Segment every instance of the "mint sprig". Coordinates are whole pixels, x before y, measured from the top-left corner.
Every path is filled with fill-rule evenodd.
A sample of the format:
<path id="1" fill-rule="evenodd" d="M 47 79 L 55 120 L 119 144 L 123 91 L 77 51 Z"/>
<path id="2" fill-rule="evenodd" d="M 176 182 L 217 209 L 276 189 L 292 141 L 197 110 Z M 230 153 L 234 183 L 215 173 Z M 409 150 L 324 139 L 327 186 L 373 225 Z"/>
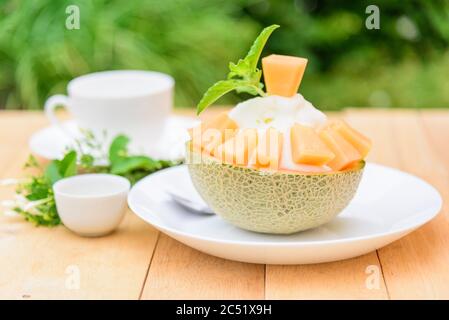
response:
<path id="1" fill-rule="evenodd" d="M 121 134 L 114 138 L 106 154 L 101 154 L 102 144 L 91 132 L 85 132 L 84 137 L 77 142 L 79 150 L 68 150 L 62 160 L 53 160 L 45 167 L 40 165 L 36 159 L 31 155 L 24 168 L 34 168 L 34 175 L 20 183 L 16 191 L 16 201 L 11 209 L 36 225 L 47 226 L 55 226 L 61 224 L 54 199 L 53 186 L 58 180 L 79 174 L 90 173 L 110 173 L 124 176 L 133 184 L 142 178 L 154 172 L 164 168 L 179 164 L 179 162 L 153 159 L 143 155 L 130 155 L 128 151 L 129 138 Z M 85 146 L 94 147 L 95 155 L 87 152 Z M 109 160 L 107 164 L 100 164 L 105 159 Z"/>
<path id="2" fill-rule="evenodd" d="M 263 72 L 257 67 L 260 56 L 267 41 L 270 36 L 275 29 L 279 28 L 279 25 L 271 25 L 271 26 L 264 28 L 252 45 L 245 58 L 241 59 L 236 63 L 229 63 L 229 69 L 230 71 L 227 76 L 227 80 L 223 80 L 219 81 L 210 87 L 205 93 L 197 106 L 197 116 L 209 106 L 224 95 L 234 90 L 239 93 L 245 92 L 254 95 L 266 96 L 266 94 L 263 90 L 263 85 L 260 81 Z"/>
<path id="3" fill-rule="evenodd" d="M 133 184 L 145 176 L 162 169 L 179 164 L 179 162 L 167 160 L 158 160 L 142 155 L 130 155 L 128 151 L 128 145 L 131 141 L 127 136 L 119 135 L 113 141 L 110 145 L 108 159 L 109 157 L 109 163 L 108 172 L 126 177 Z"/>
<path id="4" fill-rule="evenodd" d="M 53 184 L 62 179 L 75 175 L 77 172 L 77 152 L 71 151 L 66 154 L 62 160 L 53 160 L 45 169 L 40 166 L 35 158 L 31 155 L 24 167 L 33 169 L 43 171 L 20 184 L 17 190 L 17 195 L 18 199 L 17 204 L 12 210 L 21 215 L 27 220 L 37 225 L 50 226 L 55 226 L 61 223 L 57 210 L 54 198 L 53 188 Z"/>

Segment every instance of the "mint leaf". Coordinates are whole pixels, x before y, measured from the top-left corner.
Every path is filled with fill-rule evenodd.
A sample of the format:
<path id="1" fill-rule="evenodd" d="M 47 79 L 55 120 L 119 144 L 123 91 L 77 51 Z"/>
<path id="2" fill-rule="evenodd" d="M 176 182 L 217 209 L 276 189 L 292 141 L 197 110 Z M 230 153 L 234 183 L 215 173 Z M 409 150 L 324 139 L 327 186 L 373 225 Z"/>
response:
<path id="1" fill-rule="evenodd" d="M 122 135 L 117 135 L 119 136 L 115 137 L 111 144 L 109 148 L 109 160 L 112 166 L 116 161 L 117 161 L 126 156 L 127 154 L 127 147 L 129 143 L 130 139 L 126 136 Z"/>
<path id="2" fill-rule="evenodd" d="M 111 167 L 111 173 L 120 175 L 125 174 L 138 169 L 147 170 L 152 171 L 161 168 L 157 161 L 155 161 L 148 157 L 144 156 L 133 156 L 131 157 L 127 157 L 113 163 Z"/>
<path id="3" fill-rule="evenodd" d="M 72 176 L 77 174 L 77 154 L 75 151 L 71 151 L 66 154 L 62 160 L 53 160 L 47 167 L 44 174 L 47 179 L 52 185 L 56 182 L 64 178 Z"/>
<path id="4" fill-rule="evenodd" d="M 109 149 L 110 173 L 124 176 L 129 179 L 132 183 L 149 174 L 160 169 L 175 165 L 178 163 L 167 161 L 155 160 L 149 157 L 140 155 L 132 156 L 128 155 L 128 150 L 127 148 L 130 140 L 127 136 L 120 135 L 113 140 Z"/>
<path id="5" fill-rule="evenodd" d="M 77 153 L 74 151 L 69 151 L 71 152 L 67 153 L 61 161 L 59 165 L 59 171 L 60 175 L 64 178 L 76 175 L 77 173 Z"/>
<path id="6" fill-rule="evenodd" d="M 259 94 L 263 95 L 264 93 L 259 86 L 255 85 L 250 81 L 230 79 L 231 80 L 223 80 L 219 81 L 209 88 L 203 96 L 201 100 L 197 106 L 197 116 L 205 109 L 214 102 L 227 93 L 231 91 L 236 90 L 239 92 L 246 92 L 255 95 Z"/>
<path id="7" fill-rule="evenodd" d="M 227 93 L 234 90 L 238 93 L 246 92 L 252 95 L 259 95 L 264 96 L 263 85 L 260 81 L 263 72 L 257 68 L 258 61 L 265 45 L 272 32 L 280 26 L 278 25 L 271 25 L 271 26 L 264 28 L 252 45 L 244 59 L 240 59 L 236 64 L 231 62 L 228 67 L 230 71 L 227 76 L 227 80 L 220 80 L 207 90 L 200 101 L 197 106 L 197 115 L 198 115 L 213 103 Z"/>
<path id="8" fill-rule="evenodd" d="M 93 167 L 95 162 L 95 158 L 92 155 L 88 154 L 83 154 L 80 159 L 80 163 L 83 168 L 88 169 Z"/>
<path id="9" fill-rule="evenodd" d="M 240 87 L 242 84 L 240 80 L 221 80 L 216 83 L 207 90 L 200 101 L 197 106 L 197 115 L 198 115 L 214 102 L 227 93 Z"/>
<path id="10" fill-rule="evenodd" d="M 230 72 L 228 75 L 228 79 L 236 77 L 256 82 L 259 82 L 261 77 L 261 71 L 257 67 L 258 62 L 261 54 L 266 43 L 273 31 L 280 27 L 279 25 L 271 25 L 271 26 L 264 28 L 252 45 L 250 49 L 244 59 L 240 59 L 237 64 L 232 63 L 232 61 L 229 65 Z"/>
<path id="11" fill-rule="evenodd" d="M 281 26 L 275 24 L 268 27 L 264 28 L 260 34 L 256 39 L 250 49 L 247 55 L 244 60 L 248 63 L 251 69 L 256 69 L 257 67 L 258 61 L 265 45 L 268 39 L 274 30 L 275 30 Z"/>
<path id="12" fill-rule="evenodd" d="M 33 201 L 44 199 L 48 197 L 51 191 L 51 187 L 49 186 L 47 181 L 45 181 L 38 177 L 33 177 L 30 182 L 27 186 L 30 192 L 30 193 L 25 196 L 28 200 Z"/>
<path id="13" fill-rule="evenodd" d="M 230 71 L 227 76 L 227 79 L 240 78 L 242 79 L 246 77 L 253 72 L 248 61 L 240 58 L 236 65 L 232 62 L 229 63 L 229 69 Z"/>
<path id="14" fill-rule="evenodd" d="M 54 160 L 48 165 L 45 171 L 45 176 L 46 178 L 50 183 L 52 185 L 62 178 L 62 176 L 59 171 L 59 160 Z"/>

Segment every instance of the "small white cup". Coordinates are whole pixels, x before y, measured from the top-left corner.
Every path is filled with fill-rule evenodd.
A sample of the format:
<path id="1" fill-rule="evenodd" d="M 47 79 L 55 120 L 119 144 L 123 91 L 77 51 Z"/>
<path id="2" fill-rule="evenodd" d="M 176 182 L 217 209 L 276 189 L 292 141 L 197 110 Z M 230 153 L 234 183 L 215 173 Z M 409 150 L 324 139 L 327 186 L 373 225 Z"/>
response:
<path id="1" fill-rule="evenodd" d="M 71 134 L 64 129 L 55 114 L 55 108 L 62 105 L 70 111 L 80 128 L 89 130 L 98 136 L 102 136 L 103 132 L 106 131 L 110 139 L 119 134 L 124 134 L 130 137 L 134 148 L 144 150 L 150 148 L 151 142 L 157 141 L 165 127 L 165 123 L 171 111 L 173 103 L 173 95 L 174 79 L 169 75 L 157 72 L 132 70 L 119 70 L 93 73 L 81 76 L 70 81 L 67 88 L 68 95 L 56 95 L 49 98 L 45 104 L 45 112 L 51 122 L 72 138 Z"/>
<path id="2" fill-rule="evenodd" d="M 127 207 L 127 197 L 130 187 L 130 183 L 127 179 L 120 176 L 108 174 L 85 174 L 62 179 L 54 184 L 53 189 L 58 213 L 64 225 L 72 231 L 82 236 L 91 237 L 95 237 L 105 235 L 115 230 L 123 218 Z"/>

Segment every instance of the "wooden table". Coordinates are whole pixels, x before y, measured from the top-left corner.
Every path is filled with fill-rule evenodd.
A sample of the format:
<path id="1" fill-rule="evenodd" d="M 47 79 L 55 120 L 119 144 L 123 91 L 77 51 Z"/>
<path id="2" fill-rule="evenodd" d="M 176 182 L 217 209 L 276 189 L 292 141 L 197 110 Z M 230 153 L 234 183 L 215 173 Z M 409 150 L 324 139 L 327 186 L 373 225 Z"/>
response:
<path id="1" fill-rule="evenodd" d="M 313 265 L 283 266 L 246 264 L 213 257 L 190 248 L 162 234 L 129 212 L 117 232 L 107 237 L 92 239 L 78 237 L 61 226 L 50 229 L 43 227 L 37 228 L 18 217 L 0 216 L 0 298 L 36 299 L 67 298 L 112 299 L 303 299 L 311 298 L 372 299 L 449 299 L 449 182 L 449 111 L 383 110 L 349 109 L 339 115 L 373 139 L 374 147 L 368 160 L 395 167 L 422 177 L 439 189 L 445 201 L 442 212 L 435 219 L 418 230 L 386 247 L 357 258 L 338 262 Z M 4 112 L 0 113 L 0 178 L 23 176 L 22 166 L 29 153 L 27 145 L 31 133 L 49 124 L 40 112 Z M 367 286 L 366 281 L 377 265 L 381 282 L 378 288 Z M 11 198 L 14 189 L 0 188 L 0 200 Z M 220 108 L 210 108 L 205 117 L 217 112 Z M 182 111 L 189 114 L 194 111 Z"/>

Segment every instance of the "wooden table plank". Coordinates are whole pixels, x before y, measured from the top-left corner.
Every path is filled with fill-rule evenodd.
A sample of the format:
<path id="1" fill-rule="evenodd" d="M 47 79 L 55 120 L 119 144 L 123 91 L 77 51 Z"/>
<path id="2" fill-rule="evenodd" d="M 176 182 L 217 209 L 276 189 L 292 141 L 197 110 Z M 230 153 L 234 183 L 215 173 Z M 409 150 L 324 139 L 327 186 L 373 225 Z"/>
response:
<path id="1" fill-rule="evenodd" d="M 129 211 L 117 232 L 104 238 L 89 239 L 76 236 L 62 226 L 50 229 L 44 227 L 36 228 L 19 217 L 0 216 L 0 298 L 48 299 L 53 298 L 81 298 L 85 299 L 102 298 L 113 299 L 117 298 L 130 299 L 137 299 L 141 292 L 158 232 Z M 32 132 L 48 124 L 41 113 L 0 112 L 0 178 L 22 176 L 22 166 L 28 155 L 27 141 Z M 0 192 L 0 200 L 9 199 L 14 190 L 2 188 Z M 79 274 L 79 290 L 75 281 Z"/>
<path id="2" fill-rule="evenodd" d="M 442 213 L 437 218 L 411 234 L 378 251 L 388 291 L 392 299 L 440 299 L 449 297 L 449 274 L 447 266 L 449 265 L 449 226 L 447 218 L 448 207 L 445 205 Z M 351 112 L 351 122 L 358 122 L 362 124 L 364 131 L 376 141 L 383 140 L 384 144 L 373 148 L 372 158 L 384 164 L 396 167 L 421 177 L 439 189 L 445 199 L 449 198 L 448 172 L 447 161 L 446 167 L 430 142 L 417 111 L 399 110 L 397 111 L 355 111 Z M 384 140 L 385 136 L 389 136 L 390 140 Z M 449 126 L 448 121 L 445 126 Z"/>
<path id="3" fill-rule="evenodd" d="M 437 155 L 445 165 L 446 169 L 449 168 L 449 147 L 448 149 L 449 142 L 449 111 L 445 110 L 431 110 L 429 111 L 420 112 L 421 117 L 424 127 L 424 129 L 432 147 Z"/>
<path id="4" fill-rule="evenodd" d="M 7 221 L 2 218 L 0 229 L 0 260 L 9 262 L 2 266 L 2 272 L 0 276 L 0 298 L 65 299 L 138 299 L 142 288 L 157 234 L 155 230 L 145 225 L 129 211 L 118 231 L 109 236 L 96 239 L 82 239 L 62 227 L 57 227 L 50 231 L 43 228 L 36 229 L 30 225 L 24 225 L 23 220 Z M 75 282 L 79 276 L 79 289 Z"/>
<path id="5" fill-rule="evenodd" d="M 167 236 L 161 235 L 152 261 L 142 297 L 144 299 L 264 299 L 264 265 L 258 265 L 236 262 L 211 256 L 190 248 Z"/>
<path id="6" fill-rule="evenodd" d="M 387 299 L 388 297 L 376 253 L 376 251 L 363 256 L 351 259 L 335 262 L 309 265 L 279 266 L 267 265 L 266 288 L 266 299 Z M 372 287 L 370 280 L 370 275 L 379 276 L 378 282 Z"/>

